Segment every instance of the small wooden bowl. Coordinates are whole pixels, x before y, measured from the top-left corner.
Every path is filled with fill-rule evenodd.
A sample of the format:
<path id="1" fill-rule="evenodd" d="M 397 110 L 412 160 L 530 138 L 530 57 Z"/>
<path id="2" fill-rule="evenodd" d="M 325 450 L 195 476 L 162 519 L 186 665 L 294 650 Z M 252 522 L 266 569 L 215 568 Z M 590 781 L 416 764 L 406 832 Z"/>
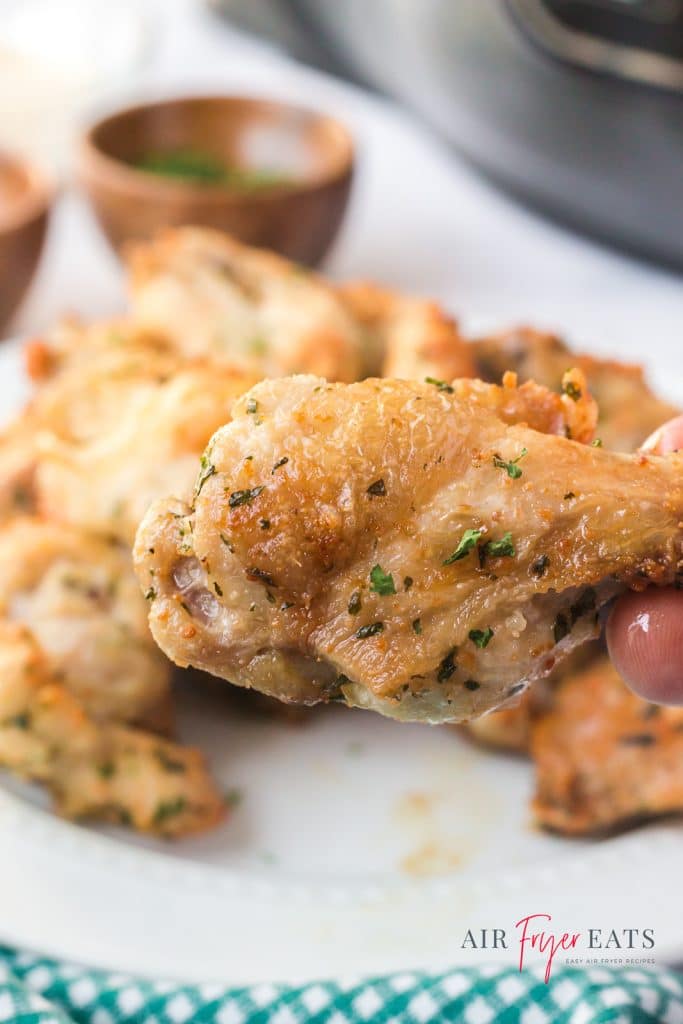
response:
<path id="1" fill-rule="evenodd" d="M 52 195 L 51 187 L 41 173 L 33 166 L 20 158 L 0 152 L 0 332 L 6 328 L 27 290 L 36 270 L 43 247 Z"/>
<path id="2" fill-rule="evenodd" d="M 77 170 L 104 231 L 116 250 L 129 240 L 148 239 L 166 226 L 202 225 L 224 230 L 247 244 L 273 249 L 287 257 L 314 266 L 325 256 L 338 230 L 348 201 L 353 172 L 353 143 L 347 130 L 333 118 L 286 104 L 239 97 L 206 96 L 154 102 L 127 109 L 100 120 L 82 138 Z M 190 182 L 141 169 L 138 163 L 153 154 L 172 153 L 183 149 L 204 154 L 226 166 L 250 170 L 274 170 L 287 179 L 251 190 L 227 185 Z"/>

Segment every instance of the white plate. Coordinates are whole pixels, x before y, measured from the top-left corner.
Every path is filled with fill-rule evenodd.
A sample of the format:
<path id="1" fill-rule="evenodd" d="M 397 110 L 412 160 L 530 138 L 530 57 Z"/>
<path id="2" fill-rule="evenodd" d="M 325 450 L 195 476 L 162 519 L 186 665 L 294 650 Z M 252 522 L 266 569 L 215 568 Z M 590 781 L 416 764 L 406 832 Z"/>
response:
<path id="1" fill-rule="evenodd" d="M 203 691 L 179 693 L 181 735 L 207 751 L 216 775 L 227 788 L 237 787 L 244 795 L 231 820 L 213 834 L 173 845 L 142 839 L 123 830 L 86 828 L 53 817 L 41 791 L 4 776 L 0 788 L 0 940 L 69 959 L 138 974 L 232 983 L 322 976 L 517 958 L 515 921 L 531 913 L 551 913 L 554 932 L 575 931 L 654 928 L 657 960 L 679 959 L 683 953 L 679 914 L 683 832 L 674 825 L 658 825 L 602 842 L 567 841 L 533 831 L 526 812 L 533 778 L 525 760 L 480 752 L 453 729 L 399 725 L 365 713 L 334 708 L 312 713 L 303 723 L 291 724 L 235 710 L 220 683 Z M 19 404 L 26 392 L 16 342 L 0 351 L 0 404 L 5 413 Z M 508 950 L 461 948 L 467 929 L 506 929 Z"/>

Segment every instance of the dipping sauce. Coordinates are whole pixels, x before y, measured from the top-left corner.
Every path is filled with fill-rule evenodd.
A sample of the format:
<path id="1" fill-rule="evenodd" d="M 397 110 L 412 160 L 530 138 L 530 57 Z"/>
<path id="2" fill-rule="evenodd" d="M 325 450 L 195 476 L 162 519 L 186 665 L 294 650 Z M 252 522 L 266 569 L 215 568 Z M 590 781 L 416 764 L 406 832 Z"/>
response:
<path id="1" fill-rule="evenodd" d="M 228 164 L 208 153 L 192 149 L 177 149 L 168 151 L 147 154 L 133 164 L 137 169 L 187 183 L 203 185 L 219 185 L 246 192 L 291 185 L 293 180 L 281 172 L 267 168 L 260 169 L 244 168 Z"/>

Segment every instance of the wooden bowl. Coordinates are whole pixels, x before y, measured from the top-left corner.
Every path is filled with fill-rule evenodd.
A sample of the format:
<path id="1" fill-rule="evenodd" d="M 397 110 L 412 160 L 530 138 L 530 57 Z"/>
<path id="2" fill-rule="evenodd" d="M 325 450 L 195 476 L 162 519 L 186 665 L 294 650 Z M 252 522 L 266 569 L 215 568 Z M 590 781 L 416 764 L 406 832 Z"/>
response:
<path id="1" fill-rule="evenodd" d="M 34 275 L 43 248 L 52 193 L 51 187 L 41 173 L 32 165 L 17 157 L 0 152 L 0 333 L 5 329 L 23 298 Z"/>
<path id="2" fill-rule="evenodd" d="M 128 241 L 149 238 L 167 226 L 202 225 L 227 231 L 243 242 L 275 250 L 287 257 L 314 266 L 324 257 L 338 230 L 348 201 L 353 171 L 353 144 L 347 129 L 330 117 L 282 103 L 239 97 L 205 96 L 154 102 L 123 110 L 99 121 L 86 132 L 79 150 L 78 171 L 103 230 L 116 250 Z M 159 154 L 172 154 L 180 151 L 200 153 L 225 166 L 251 171 L 273 171 L 282 178 L 256 188 L 182 180 L 140 168 L 140 162 Z"/>

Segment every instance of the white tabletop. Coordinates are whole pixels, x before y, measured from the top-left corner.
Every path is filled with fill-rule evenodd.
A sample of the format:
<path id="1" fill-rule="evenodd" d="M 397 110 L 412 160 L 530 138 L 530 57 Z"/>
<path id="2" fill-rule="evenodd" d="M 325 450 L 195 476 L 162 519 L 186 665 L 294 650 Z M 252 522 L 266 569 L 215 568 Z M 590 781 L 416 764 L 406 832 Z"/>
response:
<path id="1" fill-rule="evenodd" d="M 107 99 L 108 106 L 144 96 L 217 89 L 279 96 L 328 110 L 349 122 L 359 145 L 359 171 L 348 219 L 326 269 L 334 277 L 368 277 L 440 299 L 468 325 L 502 325 L 523 321 L 556 329 L 590 350 L 647 363 L 659 385 L 671 393 L 680 392 L 678 358 L 683 330 L 683 287 L 677 274 L 621 255 L 547 221 L 498 191 L 408 114 L 395 105 L 296 64 L 266 46 L 228 28 L 191 0 L 167 0 L 146 5 L 156 42 L 147 65 Z M 90 316 L 106 315 L 123 307 L 124 293 L 120 271 L 81 198 L 69 192 L 58 203 L 43 263 L 33 290 L 16 323 L 16 334 L 40 330 L 67 309 Z"/>

